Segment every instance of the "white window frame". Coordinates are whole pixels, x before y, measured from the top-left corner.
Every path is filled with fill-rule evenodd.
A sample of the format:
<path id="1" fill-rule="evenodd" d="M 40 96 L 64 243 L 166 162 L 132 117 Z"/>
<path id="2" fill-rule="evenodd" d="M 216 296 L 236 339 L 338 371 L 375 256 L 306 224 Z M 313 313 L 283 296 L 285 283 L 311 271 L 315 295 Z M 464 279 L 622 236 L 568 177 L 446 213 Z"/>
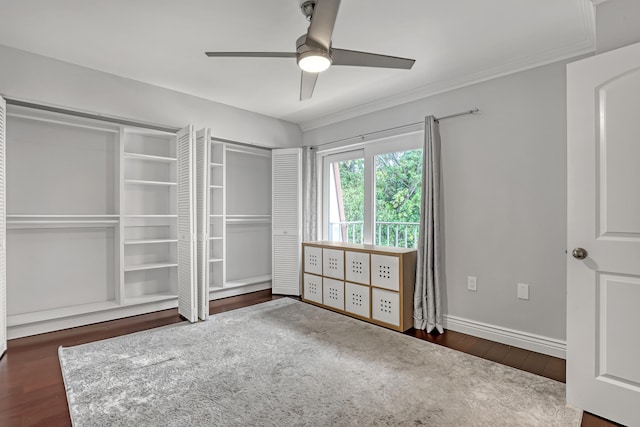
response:
<path id="1" fill-rule="evenodd" d="M 414 150 L 423 148 L 424 131 L 420 130 L 373 140 L 364 143 L 360 143 L 324 150 L 320 147 L 317 153 L 317 170 L 321 171 L 318 177 L 318 192 L 321 196 L 321 211 L 318 216 L 319 227 L 323 241 L 329 239 L 328 221 L 329 213 L 329 194 L 330 176 L 329 165 L 334 162 L 364 158 L 364 213 L 363 217 L 364 221 L 363 244 L 373 244 L 375 233 L 375 185 L 375 156 L 393 152 Z"/>

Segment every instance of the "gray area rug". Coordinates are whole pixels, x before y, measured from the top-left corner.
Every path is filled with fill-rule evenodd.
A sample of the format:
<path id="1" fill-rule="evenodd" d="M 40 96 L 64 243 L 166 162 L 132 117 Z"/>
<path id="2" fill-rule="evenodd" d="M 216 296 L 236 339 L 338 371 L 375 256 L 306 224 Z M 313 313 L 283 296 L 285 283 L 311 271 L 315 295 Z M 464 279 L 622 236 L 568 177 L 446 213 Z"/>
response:
<path id="1" fill-rule="evenodd" d="M 195 324 L 181 324 L 58 350 L 72 419 L 74 426 L 327 426 L 331 425 L 392 426 L 580 426 L 581 412 L 565 406 L 564 384 L 462 353 L 290 299 L 281 299 L 212 316 L 208 321 Z"/>

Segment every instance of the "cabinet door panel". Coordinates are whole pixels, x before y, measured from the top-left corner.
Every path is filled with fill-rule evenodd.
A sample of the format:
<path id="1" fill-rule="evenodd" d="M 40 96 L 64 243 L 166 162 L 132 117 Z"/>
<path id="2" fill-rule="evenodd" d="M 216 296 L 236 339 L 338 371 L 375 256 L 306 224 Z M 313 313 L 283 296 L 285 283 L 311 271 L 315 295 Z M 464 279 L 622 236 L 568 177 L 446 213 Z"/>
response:
<path id="1" fill-rule="evenodd" d="M 304 278 L 303 297 L 307 300 L 322 304 L 323 300 L 323 290 L 322 277 L 304 273 Z"/>
<path id="2" fill-rule="evenodd" d="M 364 284 L 370 284 L 370 262 L 368 253 L 345 251 L 345 278 L 347 281 Z"/>
<path id="3" fill-rule="evenodd" d="M 323 278 L 323 304 L 337 309 L 344 310 L 344 282 L 327 278 Z"/>
<path id="4" fill-rule="evenodd" d="M 344 277 L 344 250 L 329 249 L 323 248 L 323 275 L 329 277 L 342 280 Z"/>
<path id="5" fill-rule="evenodd" d="M 322 275 L 322 248 L 306 246 L 304 248 L 304 272 L 320 275 Z"/>
<path id="6" fill-rule="evenodd" d="M 391 290 L 398 291 L 399 289 L 399 258 L 395 256 L 391 256 L 372 254 L 371 257 L 371 284 L 374 286 Z"/>
<path id="7" fill-rule="evenodd" d="M 345 283 L 345 311 L 355 314 L 362 317 L 369 318 L 370 316 L 370 287 L 351 283 Z"/>
<path id="8" fill-rule="evenodd" d="M 376 320 L 381 321 L 396 326 L 400 326 L 400 313 L 399 294 L 396 292 L 392 292 L 380 289 L 372 288 L 372 318 Z"/>

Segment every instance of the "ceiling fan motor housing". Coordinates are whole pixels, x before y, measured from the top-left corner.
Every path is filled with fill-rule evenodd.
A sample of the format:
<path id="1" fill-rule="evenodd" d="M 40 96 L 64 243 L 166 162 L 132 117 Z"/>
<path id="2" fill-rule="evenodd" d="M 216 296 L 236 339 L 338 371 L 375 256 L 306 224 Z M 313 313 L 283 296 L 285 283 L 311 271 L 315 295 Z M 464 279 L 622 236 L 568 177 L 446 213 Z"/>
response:
<path id="1" fill-rule="evenodd" d="M 302 59 L 311 56 L 316 56 L 323 57 L 329 60 L 329 64 L 333 63 L 333 59 L 330 52 L 319 46 L 318 46 L 311 40 L 307 44 L 307 36 L 308 35 L 304 34 L 297 39 L 296 44 L 296 51 L 297 55 L 296 58 L 298 65 Z"/>

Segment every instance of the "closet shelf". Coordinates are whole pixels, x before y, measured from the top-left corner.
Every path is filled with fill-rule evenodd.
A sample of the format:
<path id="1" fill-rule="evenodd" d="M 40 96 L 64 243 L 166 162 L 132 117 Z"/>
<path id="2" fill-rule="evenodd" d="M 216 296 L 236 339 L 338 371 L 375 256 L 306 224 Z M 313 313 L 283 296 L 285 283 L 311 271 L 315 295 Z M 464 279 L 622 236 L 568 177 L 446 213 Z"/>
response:
<path id="1" fill-rule="evenodd" d="M 144 180 L 138 180 L 126 179 L 123 181 L 127 184 L 136 185 L 145 185 L 166 186 L 177 186 L 177 182 L 152 181 Z"/>
<path id="2" fill-rule="evenodd" d="M 272 280 L 272 275 L 264 275 L 245 278 L 225 282 L 224 286 L 214 285 L 209 285 L 209 291 L 213 292 L 225 290 L 232 288 L 236 288 L 258 284 L 268 282 Z"/>
<path id="3" fill-rule="evenodd" d="M 177 162 L 176 158 L 160 156 L 144 154 L 135 153 L 129 152 L 124 152 L 124 158 L 140 160 L 148 161 L 161 162 Z"/>
<path id="4" fill-rule="evenodd" d="M 147 303 L 151 303 L 175 299 L 179 298 L 177 294 L 169 293 L 158 293 L 156 294 L 152 294 L 133 297 L 125 297 L 123 302 L 123 306 L 137 305 Z"/>
<path id="5" fill-rule="evenodd" d="M 223 186 L 221 185 L 210 185 L 210 188 L 213 189 L 223 189 Z"/>
<path id="6" fill-rule="evenodd" d="M 164 268 L 176 267 L 179 264 L 172 262 L 166 262 L 164 263 L 150 263 L 134 265 L 125 266 L 124 271 L 126 272 L 146 270 Z"/>
<path id="7" fill-rule="evenodd" d="M 222 167 L 224 166 L 223 163 L 214 162 L 210 162 L 210 166 L 213 167 Z"/>
<path id="8" fill-rule="evenodd" d="M 210 237 L 209 240 L 223 240 L 223 237 L 217 236 L 215 237 Z"/>
<path id="9" fill-rule="evenodd" d="M 167 243 L 173 243 L 177 242 L 177 239 L 136 239 L 134 240 L 125 240 L 124 244 L 127 245 L 150 244 Z"/>
<path id="10" fill-rule="evenodd" d="M 226 215 L 226 224 L 267 224 L 271 223 L 271 215 Z"/>
<path id="11" fill-rule="evenodd" d="M 46 219 L 46 217 L 42 219 L 7 219 L 6 224 L 8 229 L 26 229 L 49 228 L 78 228 L 85 227 L 89 228 L 106 227 L 114 227 L 119 223 L 119 219 L 98 219 L 94 220 L 72 219 Z M 64 217 L 67 218 L 74 218 L 72 217 Z"/>
<path id="12" fill-rule="evenodd" d="M 119 218 L 120 215 L 116 214 L 96 215 L 98 214 L 54 214 L 50 215 L 44 214 L 28 214 L 24 215 L 20 214 L 7 214 L 6 217 L 7 219 L 20 218 L 84 218 L 88 219 L 93 218 Z"/>
<path id="13" fill-rule="evenodd" d="M 177 215 L 166 215 L 162 214 L 158 215 L 150 214 L 132 214 L 130 215 L 124 215 L 125 218 L 177 218 Z"/>
<path id="14" fill-rule="evenodd" d="M 120 307 L 121 306 L 114 301 L 107 301 L 103 302 L 91 303 L 57 308 L 26 313 L 11 315 L 7 316 L 7 326 L 14 326 L 46 321 L 80 315 L 102 311 L 109 310 Z"/>
<path id="15" fill-rule="evenodd" d="M 224 260 L 221 258 L 211 258 L 210 257 L 209 262 L 221 262 Z"/>

